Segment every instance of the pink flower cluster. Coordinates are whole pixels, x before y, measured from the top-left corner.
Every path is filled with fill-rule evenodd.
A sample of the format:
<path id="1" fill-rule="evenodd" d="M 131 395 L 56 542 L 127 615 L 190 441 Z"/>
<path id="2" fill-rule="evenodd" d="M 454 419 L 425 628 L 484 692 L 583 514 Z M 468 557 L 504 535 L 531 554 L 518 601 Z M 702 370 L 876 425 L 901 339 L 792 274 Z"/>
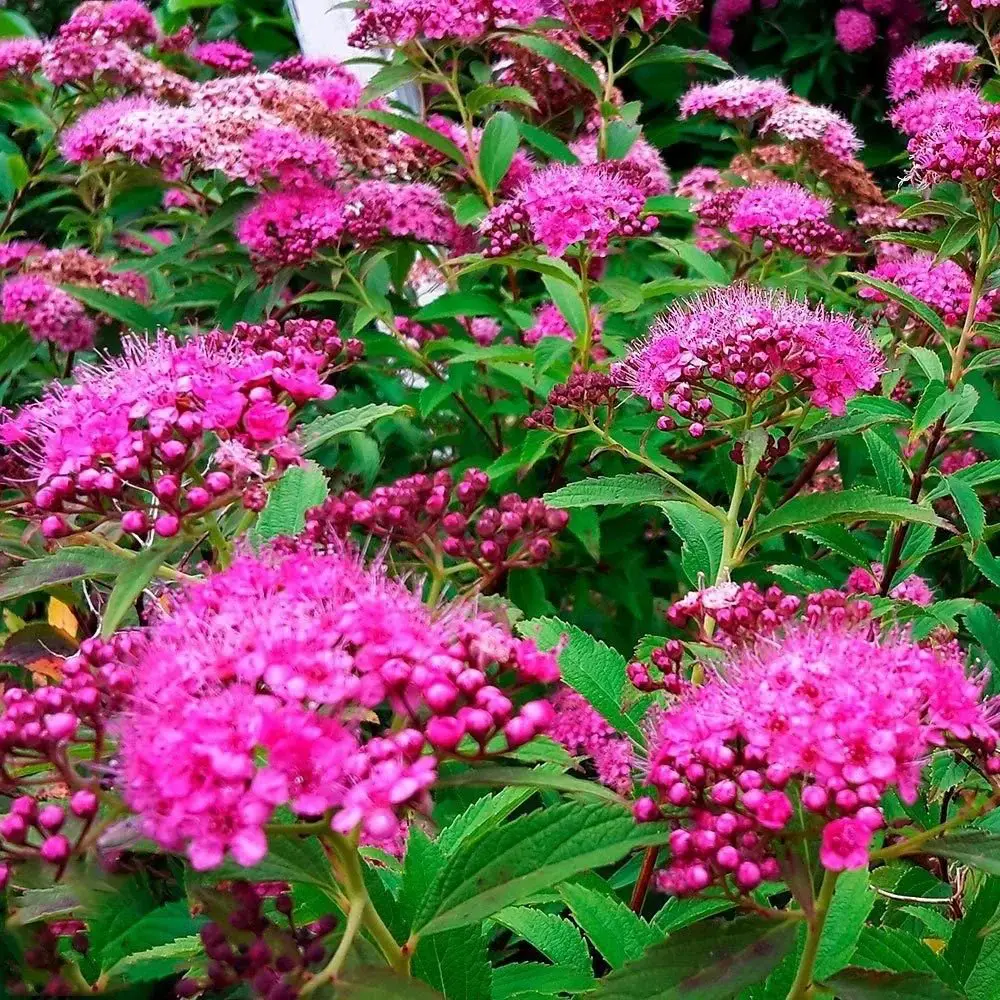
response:
<path id="1" fill-rule="evenodd" d="M 724 121 L 732 121 L 745 125 L 785 104 L 790 98 L 789 90 L 780 81 L 772 79 L 760 80 L 743 77 L 736 77 L 717 84 L 697 84 L 687 91 L 680 103 L 681 118 L 687 118 L 699 113 L 707 112 Z"/>
<path id="2" fill-rule="evenodd" d="M 527 346 L 534 346 L 546 337 L 555 337 L 572 342 L 576 342 L 577 336 L 563 315 L 554 303 L 547 303 L 535 311 L 532 325 L 522 333 L 522 341 Z M 596 343 L 600 341 L 603 325 L 603 318 L 597 307 L 591 307 L 592 340 Z"/>
<path id="3" fill-rule="evenodd" d="M 773 292 L 737 285 L 700 295 L 689 302 L 678 304 L 652 325 L 648 338 L 611 369 L 617 383 L 645 398 L 655 410 L 667 410 L 690 422 L 688 431 L 696 437 L 704 433 L 706 420 L 712 409 L 712 385 L 718 382 L 755 401 L 780 381 L 821 408 L 842 415 L 846 401 L 859 392 L 875 388 L 885 363 L 868 330 L 847 315 L 834 314 Z"/>
<path id="4" fill-rule="evenodd" d="M 519 686 L 559 680 L 554 656 L 538 652 L 529 640 L 517 640 L 487 616 L 458 605 L 435 616 L 400 583 L 389 578 L 380 564 L 369 567 L 341 550 L 318 555 L 294 550 L 239 557 L 230 569 L 182 592 L 143 638 L 130 662 L 138 682 L 121 733 L 122 785 L 127 803 L 140 815 L 145 834 L 170 850 L 185 850 L 196 869 L 216 868 L 228 852 L 241 864 L 254 865 L 267 851 L 265 826 L 279 805 L 309 819 L 331 814 L 333 828 L 345 834 L 358 829 L 372 842 L 392 841 L 408 809 L 426 809 L 439 754 L 455 752 L 465 736 L 480 749 L 498 736 L 504 748 L 518 746 L 549 727 L 554 712 L 548 702 L 529 702 L 518 708 L 508 695 Z M 384 734 L 370 721 L 372 709 L 387 702 L 403 724 Z M 515 687 L 505 693 L 496 684 L 501 672 L 513 678 Z"/>
<path id="5" fill-rule="evenodd" d="M 897 52 L 912 36 L 914 27 L 924 19 L 924 10 L 916 0 L 850 0 L 838 12 L 834 19 L 836 41 L 844 51 L 852 54 L 870 49 L 877 43 L 881 30 L 892 52 Z"/>
<path id="6" fill-rule="evenodd" d="M 633 143 L 623 158 L 611 162 L 628 174 L 642 189 L 647 197 L 669 194 L 672 186 L 671 178 L 659 153 L 644 137 L 639 136 Z M 595 164 L 599 161 L 598 139 L 597 135 L 587 135 L 570 143 L 570 148 L 581 164 Z"/>
<path id="7" fill-rule="evenodd" d="M 709 45 L 711 49 L 725 55 L 730 49 L 735 38 L 734 23 L 755 11 L 753 0 L 715 0 L 711 8 L 709 32 Z M 761 0 L 760 7 L 763 11 L 777 6 L 778 0 Z"/>
<path id="8" fill-rule="evenodd" d="M 961 325 L 964 321 L 969 308 L 972 286 L 971 278 L 958 262 L 946 259 L 936 263 L 934 253 L 919 251 L 904 251 L 902 255 L 885 260 L 868 273 L 876 278 L 890 282 L 929 306 L 950 326 Z M 895 323 L 905 314 L 902 307 L 877 288 L 862 286 L 859 291 L 860 297 L 882 304 L 886 316 Z M 994 289 L 985 293 L 978 299 L 975 311 L 975 322 L 989 321 L 995 311 L 1000 293 Z M 926 331 L 926 326 L 909 318 L 908 323 L 916 323 Z"/>
<path id="9" fill-rule="evenodd" d="M 202 43 L 193 47 L 190 54 L 197 61 L 219 72 L 229 74 L 241 74 L 250 71 L 253 66 L 253 53 L 238 43 L 226 40 Z"/>
<path id="10" fill-rule="evenodd" d="M 677 827 L 670 837 L 671 860 L 657 878 L 662 890 L 680 895 L 697 893 L 713 883 L 732 884 L 743 894 L 779 875 L 784 854 L 781 839 L 793 816 L 795 798 L 805 810 L 809 832 L 821 834 L 820 862 L 833 872 L 865 866 L 872 834 L 885 823 L 879 802 L 891 788 L 906 802 L 914 802 L 926 759 L 934 747 L 960 744 L 984 760 L 992 773 L 1000 769 L 992 709 L 980 704 L 983 679 L 969 679 L 958 650 L 921 648 L 902 633 L 873 638 L 867 628 L 825 625 L 793 629 L 780 637 L 737 650 L 703 687 L 687 689 L 676 706 L 662 713 L 651 742 L 647 780 L 656 795 L 636 802 L 637 818 L 656 819 L 665 809 Z"/>
<path id="11" fill-rule="evenodd" d="M 924 578 L 914 574 L 908 577 L 889 592 L 890 598 L 924 607 L 931 605 L 934 600 L 934 593 Z M 873 563 L 871 568 L 857 567 L 852 570 L 847 579 L 845 586 L 848 593 L 878 595 L 883 581 L 883 566 L 879 563 Z"/>
<path id="12" fill-rule="evenodd" d="M 477 469 L 467 469 L 457 483 L 449 471 L 411 475 L 386 486 L 376 487 L 367 498 L 351 490 L 328 500 L 307 514 L 304 538 L 316 546 L 346 539 L 353 529 L 417 550 L 424 559 L 439 553 L 470 563 L 483 577 L 495 577 L 499 572 L 544 563 L 551 554 L 553 538 L 564 529 L 569 519 L 565 511 L 551 508 L 535 497 L 527 501 L 512 493 L 503 495 L 495 506 L 481 506 L 490 485 L 489 476 Z"/>
<path id="13" fill-rule="evenodd" d="M 12 76 L 30 76 L 38 67 L 46 50 L 43 43 L 34 39 L 17 38 L 0 40 L 0 78 L 6 78 Z"/>
<path id="14" fill-rule="evenodd" d="M 1000 7 L 998 0 L 940 0 L 940 7 L 947 12 L 949 23 L 954 24 L 977 21 L 980 17 L 982 12 L 988 12 L 993 9 Z"/>
<path id="15" fill-rule="evenodd" d="M 844 163 L 852 163 L 863 146 L 852 125 L 837 113 L 828 108 L 811 104 L 800 100 L 792 99 L 773 110 L 761 126 L 760 133 L 763 137 L 774 135 L 789 143 L 816 144 L 834 159 Z"/>
<path id="16" fill-rule="evenodd" d="M 102 46 L 114 41 L 122 41 L 137 48 L 156 42 L 159 36 L 159 29 L 151 12 L 138 0 L 86 0 L 75 8 L 71 16 L 59 29 L 59 38 L 81 40 Z"/>
<path id="17" fill-rule="evenodd" d="M 966 42 L 944 41 L 921 46 L 915 45 L 908 48 L 891 63 L 888 80 L 888 93 L 891 101 L 897 102 L 932 88 L 949 86 L 956 83 L 956 75 L 968 68 L 976 60 L 977 52 L 976 47 Z"/>
<path id="18" fill-rule="evenodd" d="M 696 15 L 702 7 L 702 0 L 640 0 L 636 2 L 628 0 L 561 0 L 562 11 L 558 14 L 566 23 L 588 37 L 600 41 L 605 40 L 624 28 L 633 11 L 638 12 L 643 30 L 652 31 L 663 22 L 669 23 Z"/>
<path id="19" fill-rule="evenodd" d="M 554 720 L 547 734 L 550 738 L 563 745 L 570 754 L 589 758 L 601 783 L 622 795 L 628 795 L 632 787 L 632 771 L 635 754 L 630 740 L 620 734 L 579 694 L 568 688 L 562 688 L 551 698 Z"/>
<path id="20" fill-rule="evenodd" d="M 251 478 L 261 479 L 268 459 L 272 475 L 298 457 L 288 434 L 292 408 L 313 399 L 329 399 L 335 391 L 322 380 L 345 348 L 332 321 L 292 320 L 284 324 L 239 325 L 231 335 L 216 332 L 179 344 L 164 336 L 151 343 L 133 336 L 123 340 L 123 356 L 78 369 L 74 385 L 51 384 L 41 399 L 0 422 L 0 438 L 22 465 L 20 476 L 5 485 L 24 493 L 47 538 L 60 537 L 95 521 L 119 520 L 124 530 L 138 534 L 177 535 L 183 520 L 232 503 Z M 210 471 L 193 478 L 191 473 L 208 465 Z M 209 450 L 213 438 L 220 443 L 213 454 Z"/>
<path id="21" fill-rule="evenodd" d="M 909 137 L 915 137 L 932 131 L 936 126 L 943 125 L 954 119 L 969 119 L 981 114 L 983 102 L 979 91 L 970 85 L 932 87 L 907 97 L 892 109 L 888 117 L 893 126 Z"/>
<path id="22" fill-rule="evenodd" d="M 846 5 L 838 11 L 834 19 L 836 41 L 845 52 L 855 53 L 867 50 L 876 44 L 878 36 L 876 21 L 865 11 Z"/>
<path id="23" fill-rule="evenodd" d="M 627 166 L 611 161 L 571 166 L 556 164 L 542 169 L 520 187 L 513 197 L 494 208 L 481 224 L 480 232 L 487 240 L 486 256 L 500 257 L 530 243 L 540 244 L 552 256 L 563 257 L 572 245 L 580 244 L 592 255 L 605 257 L 613 240 L 646 235 L 656 230 L 659 221 L 653 216 L 643 216 L 646 193 Z"/>
<path id="24" fill-rule="evenodd" d="M 831 221 L 832 205 L 829 200 L 815 195 L 800 185 L 784 181 L 721 190 L 703 199 L 694 209 L 701 225 L 732 234 L 739 242 L 748 245 L 759 239 L 765 253 L 785 249 L 805 257 L 815 258 L 843 253 L 852 248 L 851 235 L 840 229 Z"/>

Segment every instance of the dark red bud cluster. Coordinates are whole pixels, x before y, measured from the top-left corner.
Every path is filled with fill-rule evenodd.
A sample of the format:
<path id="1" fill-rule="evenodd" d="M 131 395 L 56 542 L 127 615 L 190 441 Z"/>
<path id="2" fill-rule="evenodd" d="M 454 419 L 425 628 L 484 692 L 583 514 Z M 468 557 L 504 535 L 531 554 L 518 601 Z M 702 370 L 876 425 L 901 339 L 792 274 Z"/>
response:
<path id="1" fill-rule="evenodd" d="M 86 955 L 89 950 L 89 940 L 84 922 L 77 920 L 65 920 L 32 926 L 33 938 L 23 952 L 25 971 L 32 983 L 11 975 L 4 980 L 5 997 L 37 996 L 63 998 L 78 995 L 66 976 L 68 959 L 60 949 L 60 940 L 68 937 L 70 948 L 79 955 Z M 39 987 L 38 982 L 44 975 L 45 981 Z"/>
<path id="2" fill-rule="evenodd" d="M 630 681 L 638 690 L 648 693 L 661 690 L 674 695 L 679 694 L 688 682 L 681 669 L 684 647 L 679 640 L 669 640 L 665 645 L 652 650 L 650 656 L 651 666 L 657 668 L 659 676 L 653 673 L 648 665 L 639 661 L 631 662 L 627 668 L 627 675 Z"/>
<path id="3" fill-rule="evenodd" d="M 545 406 L 529 415 L 523 422 L 528 429 L 551 429 L 554 425 L 555 407 L 581 411 L 604 405 L 612 406 L 616 388 L 610 376 L 605 372 L 576 370 L 565 383 L 554 386 L 550 392 Z"/>

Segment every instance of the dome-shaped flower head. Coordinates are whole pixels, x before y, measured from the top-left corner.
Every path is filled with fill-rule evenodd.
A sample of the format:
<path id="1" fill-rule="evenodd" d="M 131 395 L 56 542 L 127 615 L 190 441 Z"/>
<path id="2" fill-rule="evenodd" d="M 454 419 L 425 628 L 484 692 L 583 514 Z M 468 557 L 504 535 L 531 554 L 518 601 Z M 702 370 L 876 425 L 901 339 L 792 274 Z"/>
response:
<path id="1" fill-rule="evenodd" d="M 17 38 L 0 41 L 0 79 L 12 76 L 30 76 L 38 67 L 44 54 L 45 48 L 42 42 L 35 39 Z"/>
<path id="2" fill-rule="evenodd" d="M 1000 175 L 1000 108 L 984 100 L 953 108 L 947 116 L 938 115 L 933 125 L 909 139 L 908 150 L 912 163 L 910 178 L 914 183 L 930 185 L 952 181 L 970 186 L 995 185 Z"/>
<path id="3" fill-rule="evenodd" d="M 223 73 L 234 74 L 246 73 L 253 68 L 253 53 L 238 43 L 227 40 L 200 43 L 191 50 L 191 57 L 204 65 Z"/>
<path id="4" fill-rule="evenodd" d="M 40 275 L 26 274 L 16 276 L 4 282 L 0 294 L 3 323 L 23 323 L 31 338 L 37 342 L 47 342 L 67 353 L 86 349 L 92 346 L 96 335 L 96 326 L 81 303 Z"/>
<path id="5" fill-rule="evenodd" d="M 691 422 L 690 432 L 700 436 L 712 407 L 712 385 L 719 382 L 754 400 L 779 383 L 835 414 L 843 414 L 847 399 L 876 386 L 885 363 L 868 330 L 848 315 L 832 313 L 774 292 L 737 285 L 704 294 L 674 307 L 652 324 L 648 336 L 611 370 L 616 382 L 646 399 L 655 411 L 667 411 Z"/>
<path id="6" fill-rule="evenodd" d="M 249 480 L 244 468 L 222 470 L 223 449 L 237 447 L 276 475 L 296 454 L 288 435 L 292 405 L 333 395 L 321 379 L 344 346 L 322 321 L 293 321 L 282 328 L 241 326 L 231 335 L 218 332 L 179 344 L 165 336 L 149 343 L 135 336 L 124 338 L 122 356 L 78 367 L 73 385 L 51 384 L 41 399 L 0 423 L 0 438 L 23 464 L 23 476 L 7 484 L 28 496 L 31 512 L 43 518 L 42 533 L 55 538 L 71 531 L 70 517 L 89 524 L 118 519 L 126 531 L 144 534 L 151 528 L 164 537 L 177 534 L 182 520 L 231 503 Z M 207 452 L 213 439 L 221 443 L 208 469 Z"/>
<path id="7" fill-rule="evenodd" d="M 563 13 L 559 16 L 577 31 L 598 41 L 606 40 L 616 32 L 622 30 L 633 12 L 639 13 L 643 30 L 650 31 L 656 26 L 696 15 L 701 9 L 703 0 L 640 0 L 631 3 L 627 0 L 562 0 Z"/>
<path id="8" fill-rule="evenodd" d="M 911 46 L 894 59 L 890 67 L 888 79 L 888 92 L 890 100 L 897 102 L 928 89 L 954 84 L 957 73 L 975 60 L 977 55 L 976 47 L 965 42 L 945 41 L 923 46 L 917 45 Z"/>
<path id="9" fill-rule="evenodd" d="M 851 124 L 831 109 L 796 100 L 790 100 L 772 112 L 761 126 L 761 135 L 775 135 L 790 143 L 816 143 L 833 158 L 842 162 L 851 162 L 863 146 Z"/>
<path id="10" fill-rule="evenodd" d="M 642 818 L 656 818 L 660 807 L 684 809 L 671 838 L 671 862 L 658 878 L 662 889 L 681 894 L 695 893 L 712 883 L 729 883 L 742 892 L 751 892 L 762 880 L 776 878 L 783 849 L 776 846 L 792 816 L 791 798 L 798 798 L 804 808 L 807 835 L 823 840 L 822 863 L 835 871 L 865 866 L 871 833 L 885 822 L 879 806 L 884 793 L 894 789 L 904 802 L 913 802 L 931 750 L 944 745 L 963 746 L 995 771 L 997 739 L 992 710 L 980 702 L 984 678 L 967 677 L 959 649 L 951 646 L 935 649 L 916 644 L 903 632 L 873 638 L 869 629 L 828 624 L 804 625 L 732 652 L 724 665 L 701 688 L 687 688 L 676 705 L 659 716 L 651 740 L 647 781 L 656 791 L 655 801 L 646 803 Z"/>
<path id="11" fill-rule="evenodd" d="M 70 18 L 59 28 L 59 38 L 89 41 L 97 45 L 119 40 L 136 47 L 141 47 L 155 42 L 160 34 L 153 14 L 138 0 L 86 0 L 75 8 Z"/>
<path id="12" fill-rule="evenodd" d="M 973 21 L 983 11 L 1000 8 L 1000 0 L 941 0 L 939 6 L 946 11 L 950 25 Z"/>
<path id="13" fill-rule="evenodd" d="M 347 225 L 344 196 L 328 188 L 309 186 L 298 190 L 277 191 L 263 195 L 240 220 L 237 229 L 237 237 L 257 262 L 275 270 L 307 261 L 324 248 L 337 246 Z"/>
<path id="14" fill-rule="evenodd" d="M 181 592 L 134 645 L 127 664 L 136 682 L 122 728 L 122 788 L 127 802 L 140 816 L 145 834 L 171 850 L 185 850 L 197 868 L 217 867 L 227 852 L 244 865 L 258 862 L 267 848 L 263 827 L 277 807 L 285 806 L 304 818 L 333 812 L 332 826 L 345 834 L 359 828 L 369 841 L 392 841 L 407 809 L 426 809 L 436 769 L 435 749 L 451 754 L 466 735 L 479 747 L 503 732 L 507 746 L 517 746 L 548 728 L 553 712 L 546 702 L 529 702 L 518 709 L 510 697 L 521 686 L 558 680 L 554 659 L 465 605 L 431 611 L 405 586 L 341 548 L 314 554 L 292 546 L 239 557 L 229 569 Z M 409 722 L 408 729 L 381 732 L 371 711 L 384 703 Z M 501 672 L 514 683 L 503 690 L 497 686 Z"/>
<path id="15" fill-rule="evenodd" d="M 850 236 L 831 222 L 832 205 L 829 200 L 816 196 L 797 183 L 779 181 L 747 187 L 725 189 L 707 197 L 695 209 L 700 224 L 728 232 L 747 245 L 760 238 L 766 252 L 784 248 L 805 257 L 819 257 L 841 253 L 851 247 Z"/>
<path id="16" fill-rule="evenodd" d="M 860 52 L 870 48 L 876 44 L 878 36 L 877 26 L 873 18 L 863 11 L 852 7 L 842 7 L 835 16 L 834 23 L 836 40 L 842 49 L 848 53 Z"/>
<path id="17" fill-rule="evenodd" d="M 936 261 L 934 253 L 907 251 L 900 255 L 884 261 L 868 273 L 874 277 L 890 282 L 931 307 L 951 326 L 961 325 L 967 316 L 973 283 L 967 272 L 954 260 Z M 888 298 L 880 289 L 862 285 L 859 289 L 859 297 L 883 304 L 886 316 L 894 322 L 904 314 L 902 307 Z M 976 301 L 975 322 L 989 321 L 994 312 L 1000 293 L 994 290 L 983 295 Z"/>
<path id="18" fill-rule="evenodd" d="M 629 176 L 629 172 L 607 162 L 570 166 L 556 164 L 539 171 L 518 190 L 514 197 L 493 209 L 481 225 L 480 232 L 488 239 L 487 256 L 501 256 L 526 244 L 538 243 L 552 256 L 563 256 L 571 246 L 581 243 L 590 254 L 606 256 L 611 240 L 639 236 L 654 231 L 659 221 L 642 215 L 646 198 L 643 188 Z"/>
<path id="19" fill-rule="evenodd" d="M 890 112 L 889 119 L 894 127 L 908 136 L 916 136 L 928 132 L 938 125 L 943 124 L 954 118 L 966 119 L 979 113 L 983 102 L 979 91 L 973 87 L 967 85 L 930 88 L 905 99 Z"/>
<path id="20" fill-rule="evenodd" d="M 759 80 L 746 77 L 738 77 L 716 84 L 697 84 L 687 91 L 680 103 L 681 118 L 687 118 L 702 112 L 707 112 L 722 120 L 746 124 L 751 122 L 759 116 L 770 113 L 785 103 L 790 97 L 788 89 L 778 80 L 773 79 Z"/>
<path id="21" fill-rule="evenodd" d="M 618 160 L 605 161 L 610 165 L 615 165 L 631 174 L 644 191 L 648 197 L 669 194 L 672 184 L 669 173 L 658 151 L 644 138 L 644 137 L 639 136 L 633 143 L 624 157 Z M 569 145 L 571 149 L 581 163 L 592 164 L 599 162 L 597 135 L 583 136 Z"/>

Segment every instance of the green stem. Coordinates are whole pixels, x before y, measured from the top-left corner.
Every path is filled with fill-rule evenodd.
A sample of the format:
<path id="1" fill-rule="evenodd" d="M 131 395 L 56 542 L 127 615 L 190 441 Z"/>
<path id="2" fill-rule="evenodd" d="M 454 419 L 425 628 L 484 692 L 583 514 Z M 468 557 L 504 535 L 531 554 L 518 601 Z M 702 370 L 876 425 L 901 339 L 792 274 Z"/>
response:
<path id="1" fill-rule="evenodd" d="M 952 364 L 949 377 L 949 387 L 954 389 L 964 374 L 964 357 L 969 343 L 973 335 L 977 308 L 992 261 L 992 256 L 989 242 L 992 229 L 992 222 L 986 215 L 992 210 L 988 207 L 980 210 L 981 218 L 979 235 L 980 251 L 979 259 L 971 290 L 969 302 L 961 336 L 952 354 Z"/>
<path id="2" fill-rule="evenodd" d="M 220 569 L 225 569 L 230 564 L 232 555 L 232 547 L 223 535 L 221 529 L 218 518 L 208 518 L 206 526 L 208 535 L 216 552 Z"/>
<path id="3" fill-rule="evenodd" d="M 807 919 L 807 931 L 804 949 L 795 979 L 787 996 L 787 1000 L 809 1000 L 813 995 L 813 973 L 822 933 L 834 892 L 839 872 L 826 871 L 812 914 Z"/>
<path id="4" fill-rule="evenodd" d="M 337 978 L 343 968 L 355 939 L 362 926 L 365 913 L 369 905 L 367 894 L 359 897 L 348 895 L 348 918 L 343 935 L 329 963 L 307 983 L 303 987 L 300 992 L 301 997 L 309 995 L 325 984 Z"/>

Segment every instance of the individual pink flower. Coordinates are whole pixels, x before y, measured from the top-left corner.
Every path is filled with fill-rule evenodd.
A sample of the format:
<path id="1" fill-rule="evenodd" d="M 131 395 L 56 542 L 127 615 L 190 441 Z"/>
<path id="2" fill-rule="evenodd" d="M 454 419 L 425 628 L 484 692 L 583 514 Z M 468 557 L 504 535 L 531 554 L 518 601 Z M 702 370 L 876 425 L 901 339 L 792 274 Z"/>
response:
<path id="1" fill-rule="evenodd" d="M 823 830 L 820 852 L 820 861 L 827 870 L 837 872 L 865 868 L 868 864 L 868 850 L 875 830 L 858 819 L 842 818 L 828 823 Z"/>
<path id="2" fill-rule="evenodd" d="M 626 358 L 611 370 L 617 383 L 645 398 L 656 411 L 664 410 L 690 423 L 689 432 L 699 437 L 713 408 L 712 385 L 721 383 L 752 400 L 770 391 L 774 384 L 789 378 L 794 391 L 836 414 L 843 414 L 846 401 L 858 393 L 875 388 L 885 363 L 868 329 L 848 315 L 832 314 L 781 294 L 735 284 L 676 305 L 653 324 L 645 341 L 633 346 Z"/>
<path id="3" fill-rule="evenodd" d="M 834 20 L 835 31 L 837 42 L 844 51 L 850 53 L 860 52 L 870 48 L 875 45 L 878 37 L 877 26 L 874 20 L 865 12 L 852 7 L 844 7 L 836 13 Z"/>
<path id="4" fill-rule="evenodd" d="M 863 145 L 851 124 L 831 109 L 796 100 L 791 100 L 772 111 L 760 128 L 762 136 L 775 135 L 790 143 L 816 143 L 833 158 L 846 163 L 852 162 Z"/>
<path id="5" fill-rule="evenodd" d="M 238 43 L 227 40 L 201 43 L 193 47 L 190 54 L 197 61 L 220 72 L 231 74 L 238 74 L 248 72 L 253 66 L 253 53 Z"/>
<path id="6" fill-rule="evenodd" d="M 12 76 L 29 76 L 38 68 L 45 50 L 44 44 L 36 39 L 19 38 L 0 40 L 0 78 Z"/>
<path id="7" fill-rule="evenodd" d="M 574 166 L 556 164 L 539 171 L 519 189 L 514 197 L 495 208 L 481 224 L 480 231 L 488 240 L 487 256 L 500 256 L 529 243 L 541 244 L 552 256 L 563 256 L 572 245 L 581 244 L 592 255 L 606 256 L 612 240 L 649 234 L 659 225 L 656 217 L 643 217 L 645 193 L 623 170 L 605 162 Z"/>
<path id="8" fill-rule="evenodd" d="M 975 46 L 968 43 L 952 41 L 942 41 L 923 46 L 911 46 L 893 60 L 889 70 L 888 91 L 890 100 L 898 102 L 910 96 L 932 88 L 949 86 L 955 83 L 957 73 L 964 69 L 976 59 L 977 53 Z"/>
<path id="9" fill-rule="evenodd" d="M 717 84 L 697 84 L 687 91 L 680 103 L 681 118 L 687 118 L 699 113 L 707 112 L 722 120 L 747 123 L 766 113 L 770 113 L 787 102 L 790 96 L 788 89 L 779 81 L 774 79 L 758 80 L 745 77 L 737 77 Z"/>
<path id="10" fill-rule="evenodd" d="M 33 341 L 47 342 L 67 353 L 86 349 L 93 345 L 97 327 L 80 302 L 39 275 L 27 274 L 11 278 L 4 282 L 0 295 L 3 323 L 24 323 Z"/>
<path id="11" fill-rule="evenodd" d="M 703 199 L 695 209 L 700 224 L 721 231 L 728 231 L 740 241 L 749 245 L 759 238 L 765 252 L 786 249 L 805 257 L 820 257 L 844 252 L 851 248 L 850 235 L 831 222 L 832 202 L 815 195 L 800 185 L 790 182 L 776 181 L 769 183 L 738 188 L 726 188 Z"/>

